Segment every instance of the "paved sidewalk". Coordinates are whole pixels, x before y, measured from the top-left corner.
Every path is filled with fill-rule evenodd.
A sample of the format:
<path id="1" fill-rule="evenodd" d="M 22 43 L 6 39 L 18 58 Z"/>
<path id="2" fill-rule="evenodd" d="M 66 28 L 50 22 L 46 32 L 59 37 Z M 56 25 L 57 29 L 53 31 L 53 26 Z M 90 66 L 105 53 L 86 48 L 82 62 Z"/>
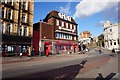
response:
<path id="1" fill-rule="evenodd" d="M 3 58 L 5 57 L 0 57 L 2 61 L 1 62 L 0 64 L 5 64 L 12 63 L 25 62 L 31 61 L 42 60 L 55 59 L 65 57 L 63 58 L 68 57 L 78 56 L 76 55 L 83 57 L 87 56 L 89 54 L 79 54 L 75 53 L 77 54 L 59 54 L 53 55 L 49 55 L 49 57 L 43 56 L 31 56 L 33 57 L 22 56 L 22 58 L 18 57 L 20 56 L 16 57 L 7 57 Z"/>
<path id="2" fill-rule="evenodd" d="M 109 80 L 119 80 L 120 78 L 120 73 L 118 73 L 118 57 L 114 58 L 110 60 L 106 60 L 108 59 L 103 60 L 103 62 L 101 62 L 105 65 L 101 66 L 100 66 L 99 62 L 97 65 L 97 62 L 94 66 L 96 67 L 91 66 L 93 67 L 93 69 L 89 69 L 89 71 L 88 68 L 90 68 L 90 66 L 88 66 L 88 63 L 85 68 L 87 68 L 85 70 L 87 70 L 86 72 L 84 71 L 84 73 L 81 72 L 83 71 L 79 72 L 79 74 L 75 77 L 78 78 L 91 78 L 95 79 L 95 78 L 99 77 L 103 78 L 101 80 L 104 78 L 113 78 Z"/>

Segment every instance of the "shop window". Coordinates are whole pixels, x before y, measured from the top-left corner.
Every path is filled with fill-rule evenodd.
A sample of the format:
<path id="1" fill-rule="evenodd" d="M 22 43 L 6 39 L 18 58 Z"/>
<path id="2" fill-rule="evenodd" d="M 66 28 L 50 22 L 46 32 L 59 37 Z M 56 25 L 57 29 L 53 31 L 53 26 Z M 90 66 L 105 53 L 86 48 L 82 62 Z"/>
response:
<path id="1" fill-rule="evenodd" d="M 10 34 L 10 30 L 11 28 L 10 24 L 7 24 L 6 31 L 7 34 Z"/>
<path id="2" fill-rule="evenodd" d="M 22 9 L 26 10 L 26 2 L 23 2 L 22 5 Z"/>
<path id="3" fill-rule="evenodd" d="M 59 26 L 59 20 L 56 19 L 56 25 Z"/>
<path id="4" fill-rule="evenodd" d="M 26 20 L 26 14 L 22 14 L 22 22 L 24 22 L 25 24 Z"/>
<path id="5" fill-rule="evenodd" d="M 24 27 L 24 36 L 27 36 L 27 27 Z"/>
<path id="6" fill-rule="evenodd" d="M 2 16 L 1 14 L 2 18 L 5 18 L 4 13 L 5 12 L 3 6 L 2 9 Z"/>
<path id="7" fill-rule="evenodd" d="M 22 36 L 22 27 L 19 27 L 18 30 L 18 35 L 21 36 Z"/>
<path id="8" fill-rule="evenodd" d="M 27 52 L 27 48 L 28 47 L 24 46 L 23 45 L 22 52 Z"/>

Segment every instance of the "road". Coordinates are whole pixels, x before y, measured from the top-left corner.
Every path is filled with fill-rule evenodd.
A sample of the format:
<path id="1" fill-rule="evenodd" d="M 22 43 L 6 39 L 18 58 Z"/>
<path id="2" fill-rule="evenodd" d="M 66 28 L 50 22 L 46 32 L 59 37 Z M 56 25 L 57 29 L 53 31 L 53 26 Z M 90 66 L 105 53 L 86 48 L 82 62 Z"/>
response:
<path id="1" fill-rule="evenodd" d="M 44 80 L 42 79 L 49 80 L 63 80 L 63 79 L 67 80 L 80 79 L 82 80 L 82 78 L 90 78 L 97 79 L 101 74 L 101 78 L 105 78 L 105 75 L 107 78 L 107 74 L 110 73 L 112 73 L 109 75 L 113 75 L 109 78 L 117 77 L 119 77 L 115 75 L 118 75 L 118 65 L 117 60 L 118 62 L 118 58 L 117 56 L 115 57 L 110 56 L 108 51 L 104 50 L 103 52 L 102 50 L 102 54 L 98 54 L 98 52 L 94 51 L 91 52 L 86 55 L 80 56 L 82 55 L 77 54 L 75 55 L 71 55 L 64 57 L 58 57 L 53 59 L 49 59 L 42 61 L 42 60 L 26 62 L 22 63 L 4 64 L 3 66 L 2 73 L 3 79 L 7 79 L 24 80 L 28 79 L 31 80 Z M 107 68 L 106 69 L 106 70 L 103 69 Z M 108 68 L 108 72 L 107 70 Z"/>

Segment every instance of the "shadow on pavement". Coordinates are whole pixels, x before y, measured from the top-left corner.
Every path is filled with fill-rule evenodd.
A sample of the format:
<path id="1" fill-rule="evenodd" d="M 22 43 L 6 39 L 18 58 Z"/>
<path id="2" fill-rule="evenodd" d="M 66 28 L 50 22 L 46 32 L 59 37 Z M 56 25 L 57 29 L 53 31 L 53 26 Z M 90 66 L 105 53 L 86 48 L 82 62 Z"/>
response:
<path id="1" fill-rule="evenodd" d="M 94 80 L 110 80 L 117 74 L 115 73 L 110 73 L 107 77 L 106 75 L 105 79 L 101 73 L 98 73 L 98 75 L 96 79 Z M 119 80 L 117 79 L 112 79 L 115 80 Z"/>
<path id="2" fill-rule="evenodd" d="M 73 65 L 62 67 L 63 68 L 53 69 L 48 71 L 35 73 L 28 75 L 26 75 L 14 78 L 5 79 L 5 78 L 1 80 L 72 80 L 76 77 L 79 72 L 84 66 L 87 61 L 88 60 L 84 60 L 79 64 Z"/>

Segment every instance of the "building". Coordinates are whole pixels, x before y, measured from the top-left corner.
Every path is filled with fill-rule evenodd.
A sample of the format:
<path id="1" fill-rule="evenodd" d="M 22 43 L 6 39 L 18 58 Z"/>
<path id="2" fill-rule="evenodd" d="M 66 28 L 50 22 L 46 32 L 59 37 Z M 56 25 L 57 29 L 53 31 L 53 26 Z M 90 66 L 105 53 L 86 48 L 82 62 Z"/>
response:
<path id="1" fill-rule="evenodd" d="M 31 0 L 31 2 L 24 1 L 22 0 L 19 2 L 13 2 L 13 0 L 4 0 L 4 2 L 2 2 L 0 7 L 1 9 L 0 23 L 2 26 L 1 25 L 2 42 L 0 46 L 3 54 L 12 55 L 12 54 L 16 54 L 22 52 L 24 56 L 25 55 L 30 54 L 31 46 L 32 48 L 32 44 L 31 40 L 32 42 L 33 30 L 33 16 L 34 8 L 34 4 L 33 0 Z"/>
<path id="2" fill-rule="evenodd" d="M 105 22 L 103 26 L 104 26 L 104 38 L 105 48 L 109 50 L 112 50 L 114 48 L 120 48 L 120 24 L 118 23 L 112 24 L 109 20 Z"/>
<path id="3" fill-rule="evenodd" d="M 36 52 L 36 54 L 40 54 L 38 53 L 45 54 L 47 50 L 48 51 L 50 52 L 48 53 L 54 54 L 58 53 L 77 52 L 77 43 L 78 45 L 77 40 L 78 36 L 77 35 L 77 24 L 72 17 L 66 15 L 58 12 L 59 11 L 52 10 L 54 11 L 49 12 L 43 21 L 44 22 L 39 22 L 34 24 L 34 27 L 33 34 L 34 32 L 33 36 L 34 34 L 33 42 L 33 46 Z"/>
<path id="4" fill-rule="evenodd" d="M 91 43 L 91 39 L 93 39 L 92 34 L 88 31 L 84 31 L 80 33 L 79 40 L 78 41 L 86 45 L 89 45 Z"/>

